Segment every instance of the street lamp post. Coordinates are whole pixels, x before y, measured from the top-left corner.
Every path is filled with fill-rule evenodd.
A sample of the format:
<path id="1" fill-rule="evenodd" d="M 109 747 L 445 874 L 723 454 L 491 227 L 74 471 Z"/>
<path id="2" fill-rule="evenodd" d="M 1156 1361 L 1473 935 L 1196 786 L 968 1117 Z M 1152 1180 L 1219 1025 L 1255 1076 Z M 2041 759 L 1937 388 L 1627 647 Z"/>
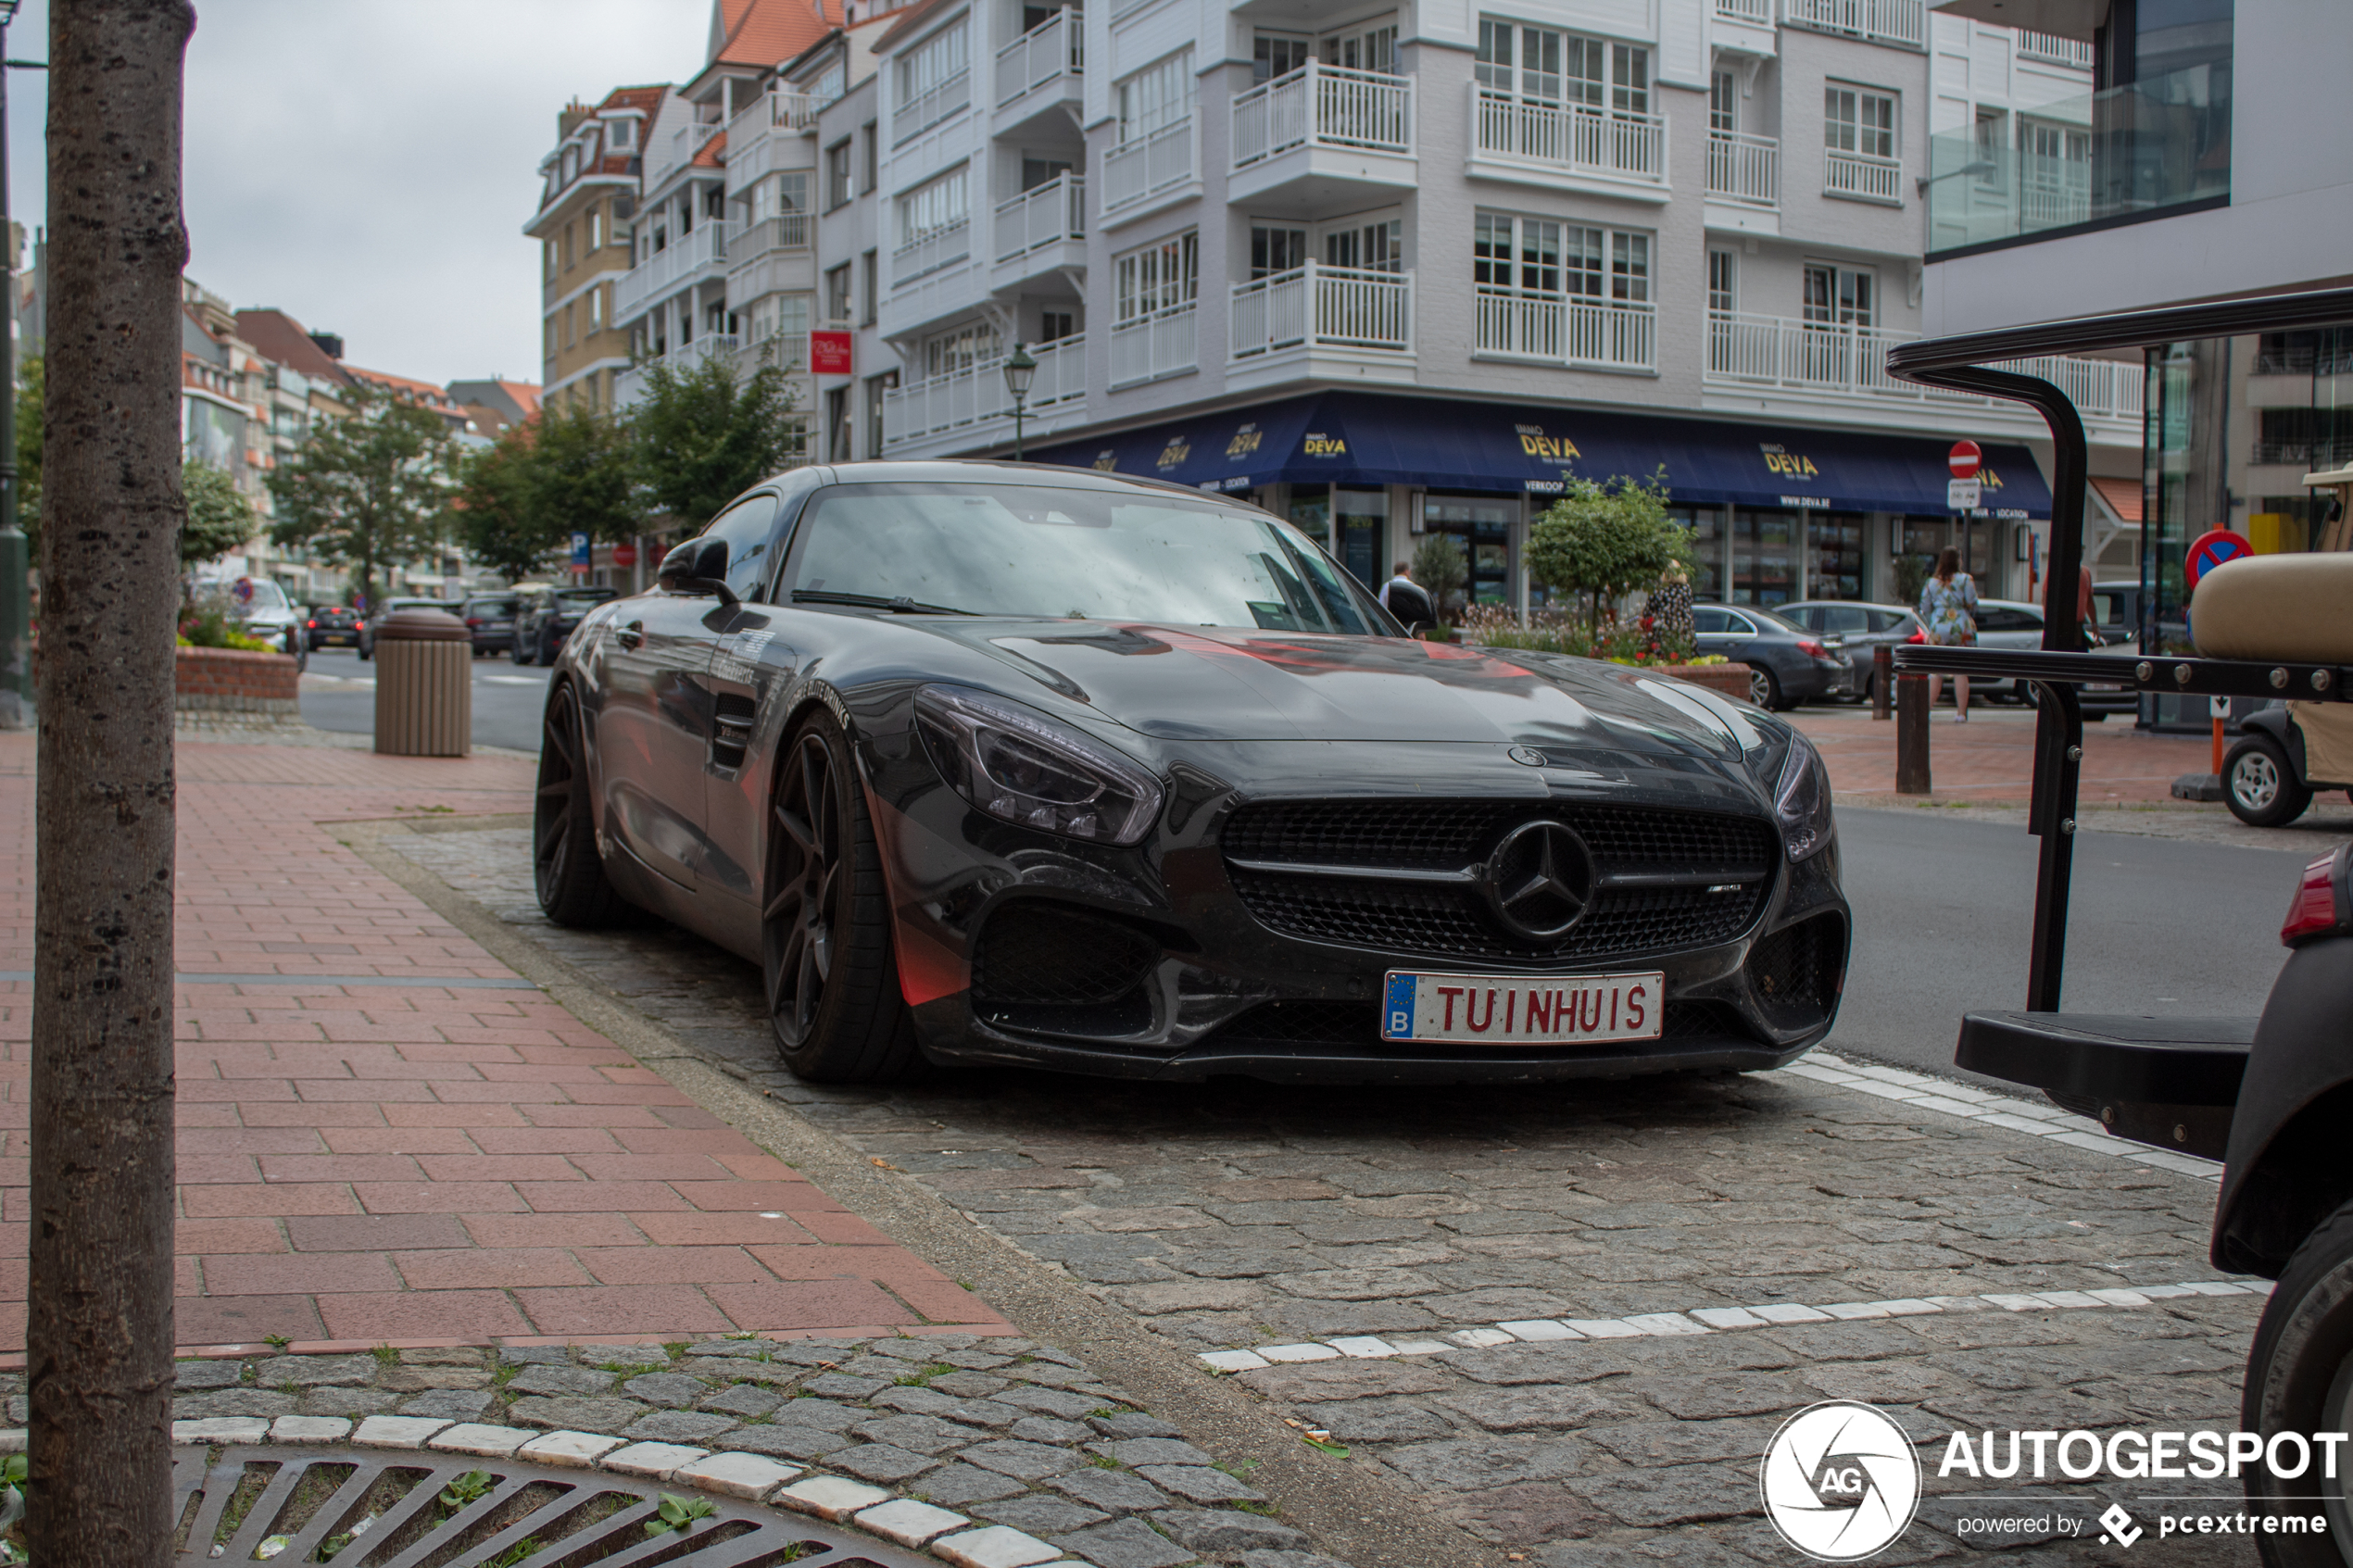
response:
<path id="1" fill-rule="evenodd" d="M 6 60 L 7 29 L 18 8 L 19 0 L 0 0 L 0 299 L 6 307 L 0 314 L 0 731 L 31 728 L 34 717 L 29 542 L 19 524 L 16 420 L 15 297 L 15 255 L 7 241 L 8 217 L 6 114 L 7 69 L 44 69 L 36 63 Z"/>
<path id="2" fill-rule="evenodd" d="M 1014 460 L 1024 461 L 1024 425 L 1026 399 L 1038 368 L 1038 361 L 1017 342 L 1012 354 L 1004 363 L 1003 371 L 1008 388 L 1014 401 L 1015 436 Z"/>

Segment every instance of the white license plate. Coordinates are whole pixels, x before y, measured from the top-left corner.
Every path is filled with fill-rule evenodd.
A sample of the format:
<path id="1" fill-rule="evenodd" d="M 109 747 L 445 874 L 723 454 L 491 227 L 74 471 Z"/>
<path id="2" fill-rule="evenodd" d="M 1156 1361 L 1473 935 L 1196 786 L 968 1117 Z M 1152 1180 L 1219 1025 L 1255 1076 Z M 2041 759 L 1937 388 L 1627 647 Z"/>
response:
<path id="1" fill-rule="evenodd" d="M 1386 978 L 1381 1033 L 1383 1040 L 1526 1046 L 1652 1039 L 1660 1036 L 1663 1008 L 1663 972 L 1571 976 L 1512 977 L 1390 971 Z"/>

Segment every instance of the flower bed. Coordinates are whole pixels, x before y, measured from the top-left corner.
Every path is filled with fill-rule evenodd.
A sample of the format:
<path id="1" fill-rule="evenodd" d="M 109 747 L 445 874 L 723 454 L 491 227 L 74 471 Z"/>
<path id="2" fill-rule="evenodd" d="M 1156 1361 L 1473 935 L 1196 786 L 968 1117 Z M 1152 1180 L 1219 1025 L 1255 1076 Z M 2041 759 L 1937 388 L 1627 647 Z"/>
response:
<path id="1" fill-rule="evenodd" d="M 183 646 L 175 649 L 175 712 L 225 712 L 299 719 L 298 672 L 295 658 L 283 653 Z"/>
<path id="2" fill-rule="evenodd" d="M 1651 667 L 1657 674 L 1705 686 L 1730 698 L 1745 701 L 1750 697 L 1751 669 L 1746 664 L 1735 661 L 1695 665 L 1669 665 Z"/>

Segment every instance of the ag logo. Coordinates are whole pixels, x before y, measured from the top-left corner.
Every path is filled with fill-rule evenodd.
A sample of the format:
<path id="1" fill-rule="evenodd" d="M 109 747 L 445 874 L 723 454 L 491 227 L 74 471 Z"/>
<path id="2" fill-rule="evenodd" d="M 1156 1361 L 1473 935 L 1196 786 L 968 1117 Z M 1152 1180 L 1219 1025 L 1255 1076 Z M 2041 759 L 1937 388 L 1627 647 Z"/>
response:
<path id="1" fill-rule="evenodd" d="M 1919 1461 L 1909 1439 L 1890 1418 L 1867 1404 L 1833 1400 L 1807 1407 L 1786 1421 L 1769 1442 L 1760 1469 L 1760 1486 L 1766 1513 L 1784 1539 L 1804 1554 L 1823 1562 L 1855 1562 L 1875 1554 L 1895 1540 L 1912 1522 L 1921 1486 Z"/>

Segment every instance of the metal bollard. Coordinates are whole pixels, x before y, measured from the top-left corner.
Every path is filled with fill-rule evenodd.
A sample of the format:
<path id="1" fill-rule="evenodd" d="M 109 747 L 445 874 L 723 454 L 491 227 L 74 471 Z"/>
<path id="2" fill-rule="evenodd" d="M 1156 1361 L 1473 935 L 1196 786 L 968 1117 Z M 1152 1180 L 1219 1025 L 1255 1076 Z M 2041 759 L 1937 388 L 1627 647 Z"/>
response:
<path id="1" fill-rule="evenodd" d="M 1928 795 L 1931 793 L 1930 753 L 1930 709 L 1927 681 L 1924 675 L 1906 674 L 1896 679 L 1896 793 L 1906 795 Z"/>
<path id="2" fill-rule="evenodd" d="M 1873 651 L 1872 702 L 1871 719 L 1876 721 L 1889 720 L 1892 716 L 1891 708 L 1892 700 L 1891 683 L 1893 679 L 1892 645 L 1881 644 Z"/>

